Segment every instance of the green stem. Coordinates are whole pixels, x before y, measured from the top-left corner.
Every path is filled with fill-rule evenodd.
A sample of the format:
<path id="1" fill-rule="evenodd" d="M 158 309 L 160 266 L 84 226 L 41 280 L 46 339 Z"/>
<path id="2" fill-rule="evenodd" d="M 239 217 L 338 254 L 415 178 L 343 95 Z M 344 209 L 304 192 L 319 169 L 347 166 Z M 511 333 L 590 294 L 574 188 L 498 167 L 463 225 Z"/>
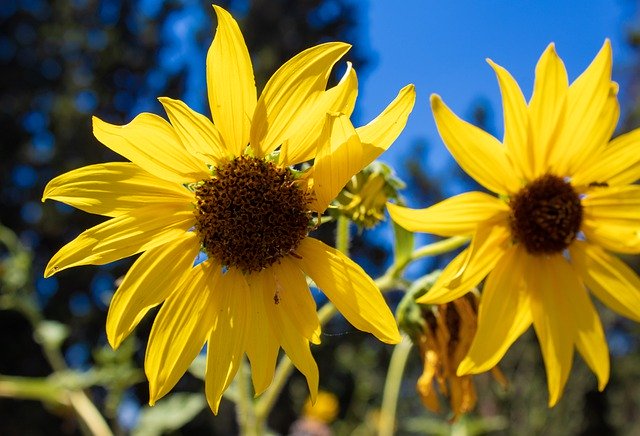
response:
<path id="1" fill-rule="evenodd" d="M 404 334 L 401 342 L 395 346 L 389 365 L 384 388 L 379 424 L 378 436 L 392 436 L 394 433 L 396 418 L 396 411 L 403 374 L 412 344 L 411 340 Z"/>
<path id="2" fill-rule="evenodd" d="M 62 390 L 48 379 L 44 378 L 27 377 L 0 375 L 0 397 L 25 399 L 42 401 L 43 402 L 67 407 L 70 405 Z"/>
<path id="3" fill-rule="evenodd" d="M 294 368 L 293 364 L 286 354 L 279 360 L 275 373 L 274 378 L 270 386 L 262 395 L 258 401 L 255 408 L 256 421 L 264 425 L 272 408 L 285 385 Z"/>
<path id="4" fill-rule="evenodd" d="M 294 367 L 290 359 L 285 354 L 278 364 L 273 381 L 270 386 L 261 396 L 256 405 L 255 410 L 256 421 L 260 424 L 263 425 L 290 375 L 293 371 Z M 318 316 L 320 325 L 324 325 L 335 315 L 337 311 L 335 307 L 331 302 L 326 302 L 318 311 Z"/>
<path id="5" fill-rule="evenodd" d="M 238 389 L 238 396 L 236 404 L 237 410 L 237 418 L 240 429 L 240 434 L 247 436 L 256 436 L 264 433 L 263 423 L 257 420 L 251 390 L 250 371 L 246 359 L 243 359 L 240 366 L 239 373 L 237 377 Z"/>
<path id="6" fill-rule="evenodd" d="M 337 249 L 347 256 L 349 256 L 350 242 L 350 221 L 346 216 L 340 215 L 337 220 L 336 235 L 336 249 Z"/>
<path id="7" fill-rule="evenodd" d="M 77 415 L 82 432 L 87 435 L 112 436 L 113 434 L 103 417 L 89 397 L 82 389 L 73 390 L 59 388 L 60 395 L 64 396 L 64 404 L 71 407 Z M 25 292 L 19 295 L 23 297 L 16 299 L 14 309 L 20 311 L 30 323 L 34 332 L 39 331 L 44 321 L 44 317 L 33 299 L 34 290 L 24 284 L 21 289 Z M 58 345 L 54 345 L 41 342 L 44 354 L 54 373 L 68 370 L 64 357 Z M 6 246 L 8 250 L 16 256 L 29 254 L 27 249 L 23 247 L 15 234 L 8 228 L 0 224 L 0 243 Z M 5 384 L 3 388 L 12 387 L 11 382 L 9 386 Z M 30 273 L 30 266 L 28 272 Z"/>
<path id="8" fill-rule="evenodd" d="M 384 274 L 375 281 L 380 290 L 384 292 L 391 290 L 397 287 L 400 276 L 406 267 L 412 262 L 421 258 L 426 257 L 439 255 L 456 249 L 469 241 L 471 237 L 455 236 L 426 245 L 415 250 L 405 260 L 391 265 Z"/>

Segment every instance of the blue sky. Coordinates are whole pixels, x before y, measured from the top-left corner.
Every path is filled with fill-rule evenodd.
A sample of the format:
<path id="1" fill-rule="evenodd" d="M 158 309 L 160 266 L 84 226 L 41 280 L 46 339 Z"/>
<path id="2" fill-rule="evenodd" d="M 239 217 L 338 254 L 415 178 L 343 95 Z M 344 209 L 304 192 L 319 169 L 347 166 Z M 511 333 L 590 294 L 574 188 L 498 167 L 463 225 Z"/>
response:
<path id="1" fill-rule="evenodd" d="M 358 104 L 360 123 L 365 123 L 377 115 L 405 84 L 415 83 L 417 91 L 417 103 L 403 134 L 382 159 L 393 163 L 397 157 L 407 153 L 408 145 L 418 138 L 425 138 L 431 146 L 428 169 L 445 178 L 450 158 L 437 134 L 429 106 L 429 94 L 438 93 L 457 114 L 468 119 L 471 106 L 480 99 L 488 100 L 492 108 L 495 127 L 501 136 L 502 115 L 499 90 L 492 70 L 484 60 L 488 57 L 508 69 L 519 83 L 526 97 L 530 96 L 537 59 L 548 44 L 554 42 L 572 81 L 586 68 L 602 45 L 605 38 L 611 39 L 614 53 L 614 80 L 621 81 L 624 63 L 629 61 L 630 51 L 623 40 L 637 13 L 634 0 L 553 1 L 549 0 L 466 0 L 462 1 L 408 0 L 389 1 L 369 0 L 362 5 L 364 27 L 360 42 L 367 45 L 375 60 L 361 82 Z"/>

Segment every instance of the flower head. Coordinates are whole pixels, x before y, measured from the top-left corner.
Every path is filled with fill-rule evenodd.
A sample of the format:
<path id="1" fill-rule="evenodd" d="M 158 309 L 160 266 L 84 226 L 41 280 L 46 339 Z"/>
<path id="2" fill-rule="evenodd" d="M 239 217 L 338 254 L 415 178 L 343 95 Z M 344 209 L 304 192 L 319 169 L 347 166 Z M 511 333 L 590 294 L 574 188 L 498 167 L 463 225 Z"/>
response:
<path id="1" fill-rule="evenodd" d="M 478 331 L 467 355 L 458 368 L 458 374 L 478 373 L 493 367 L 517 338 L 533 323 L 546 367 L 550 405 L 554 405 L 560 397 L 570 372 L 575 348 L 597 376 L 599 388 L 604 389 L 609 377 L 609 354 L 601 322 L 592 302 L 591 293 L 615 311 L 636 321 L 640 321 L 640 280 L 634 272 L 610 252 L 640 253 L 640 186 L 631 184 L 640 177 L 639 129 L 609 141 L 618 120 L 617 84 L 611 81 L 612 57 L 610 43 L 606 41 L 599 53 L 585 72 L 569 85 L 566 70 L 552 43 L 544 52 L 537 65 L 533 94 L 528 104 L 513 77 L 503 68 L 489 61 L 497 76 L 503 99 L 505 128 L 503 141 L 460 119 L 434 94 L 431 101 L 436 124 L 446 146 L 463 169 L 497 197 L 479 192 L 461 194 L 421 211 L 388 205 L 392 218 L 407 229 L 444 235 L 471 235 L 471 244 L 450 263 L 433 287 L 419 302 L 439 304 L 455 300 L 480 283 L 486 277 L 478 314 Z"/>
<path id="2" fill-rule="evenodd" d="M 334 212 L 345 216 L 355 223 L 361 229 L 375 227 L 378 223 L 384 220 L 384 212 L 387 200 L 398 200 L 398 190 L 405 187 L 403 182 L 396 177 L 391 168 L 381 162 L 375 161 L 351 178 L 338 197 L 335 207 Z"/>
<path id="3" fill-rule="evenodd" d="M 414 87 L 406 86 L 380 116 L 365 126 L 355 129 L 349 120 L 357 93 L 357 77 L 350 64 L 338 85 L 326 89 L 331 68 L 350 47 L 343 43 L 326 43 L 307 49 L 284 64 L 270 79 L 258 99 L 250 57 L 236 21 L 223 9 L 214 5 L 219 24 L 207 57 L 207 85 L 212 121 L 176 99 L 160 98 L 170 122 L 150 113 L 142 113 L 127 125 L 116 126 L 94 117 L 94 134 L 100 142 L 130 161 L 86 166 L 54 178 L 45 189 L 43 199 L 54 199 L 110 219 L 82 233 L 53 256 L 44 273 L 48 276 L 72 266 L 107 263 L 142 252 L 113 296 L 107 319 L 107 338 L 116 348 L 152 307 L 162 303 L 149 337 L 144 368 L 149 381 L 151 404 L 171 390 L 206 343 L 207 347 L 206 394 L 210 407 L 216 413 L 223 393 L 232 381 L 245 352 L 250 360 L 255 391 L 262 393 L 272 381 L 277 354 L 281 347 L 308 380 L 312 398 L 317 394 L 318 370 L 309 348 L 309 342 L 320 343 L 320 325 L 305 276 L 309 276 L 356 328 L 372 333 L 384 342 L 395 343 L 400 339 L 394 319 L 376 285 L 361 268 L 343 254 L 308 235 L 316 220 L 351 177 L 384 151 L 402 130 L 414 101 Z M 315 164 L 301 174 L 292 166 L 313 159 Z M 194 259 L 204 250 L 208 259 L 194 267 Z"/>

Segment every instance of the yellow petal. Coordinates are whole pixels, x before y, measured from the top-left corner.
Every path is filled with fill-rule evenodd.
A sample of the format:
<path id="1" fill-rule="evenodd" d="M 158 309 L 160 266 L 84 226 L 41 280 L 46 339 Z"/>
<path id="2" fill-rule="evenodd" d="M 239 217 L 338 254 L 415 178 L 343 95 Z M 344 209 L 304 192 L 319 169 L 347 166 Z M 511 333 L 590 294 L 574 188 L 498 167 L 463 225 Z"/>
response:
<path id="1" fill-rule="evenodd" d="M 262 280 L 254 274 L 247 278 L 251 293 L 251 310 L 252 308 L 250 333 L 247 338 L 246 351 L 248 357 L 251 364 L 251 373 L 255 394 L 259 395 L 267 389 L 273 380 L 277 358 L 280 347 L 279 343 L 268 320 L 268 315 L 264 304 Z"/>
<path id="2" fill-rule="evenodd" d="M 193 269 L 187 278 L 181 283 L 182 287 L 177 289 L 163 304 L 154 322 L 149 338 L 145 359 L 145 372 L 149 381 L 150 406 L 172 389 L 182 376 L 203 347 L 216 315 L 215 301 L 212 297 L 213 289 L 217 280 L 216 275 L 216 270 L 206 263 L 202 263 Z"/>
<path id="3" fill-rule="evenodd" d="M 626 253 L 635 253 L 640 252 L 640 202 L 640 186 L 634 185 L 606 187 L 597 187 L 587 190 L 586 194 L 582 200 L 584 221 L 582 226 L 587 239 L 611 250 Z"/>
<path id="4" fill-rule="evenodd" d="M 531 308 L 534 326 L 540 345 L 546 369 L 549 394 L 549 407 L 555 405 L 560 398 L 569 375 L 573 359 L 574 343 L 576 336 L 576 324 L 572 314 L 571 304 L 564 286 L 571 280 L 576 280 L 575 275 L 568 266 L 561 254 L 547 257 L 537 256 L 527 256 L 525 268 L 525 282 L 529 290 L 531 298 Z"/>
<path id="5" fill-rule="evenodd" d="M 159 205 L 171 201 L 190 201 L 192 194 L 182 186 L 176 183 L 171 183 L 154 176 L 132 163 L 118 162 L 90 165 L 73 170 L 56 177 L 47 184 L 44 191 L 42 201 L 49 199 L 57 200 L 87 212 L 97 214 L 114 217 L 142 207 L 154 204 Z"/>
<path id="6" fill-rule="evenodd" d="M 267 83 L 257 103 L 250 132 L 250 141 L 258 157 L 268 154 L 281 144 L 299 129 L 299 124 L 309 122 L 299 115 L 304 113 L 307 105 L 312 105 L 325 89 L 331 68 L 349 49 L 350 45 L 344 43 L 332 42 L 316 46 L 299 53 L 277 70 Z"/>
<path id="7" fill-rule="evenodd" d="M 107 123 L 93 116 L 93 133 L 98 140 L 109 148 L 155 176 L 173 182 L 181 184 L 201 180 L 209 175 L 205 164 L 194 157 L 185 149 L 173 128 L 163 119 L 153 114 L 143 113 L 134 118 L 129 124 L 120 126 Z"/>
<path id="8" fill-rule="evenodd" d="M 529 297 L 522 282 L 525 255 L 523 248 L 515 246 L 506 252 L 503 259 L 489 275 L 483 290 L 478 313 L 478 324 L 477 331 L 467 355 L 458 367 L 457 374 L 462 375 L 487 371 L 496 366 L 511 345 L 528 329 L 532 322 Z"/>
<path id="9" fill-rule="evenodd" d="M 635 321 L 640 322 L 640 279 L 634 271 L 618 258 L 607 253 L 599 247 L 580 241 L 576 241 L 570 247 L 571 261 L 587 286 L 595 296 L 611 309 L 620 314 Z"/>
<path id="10" fill-rule="evenodd" d="M 303 336 L 314 344 L 319 344 L 321 331 L 320 323 L 317 314 L 315 302 L 308 287 L 305 275 L 288 257 L 284 257 L 280 262 L 273 265 L 272 267 L 276 288 L 276 294 L 272 296 L 273 303 L 280 307 L 278 309 L 288 313 L 292 323 Z"/>
<path id="11" fill-rule="evenodd" d="M 530 132 L 531 138 L 529 145 L 533 152 L 533 162 L 529 162 L 535 178 L 541 176 L 548 170 L 550 151 L 559 129 L 563 122 L 565 111 L 565 99 L 568 89 L 568 82 L 567 73 L 563 63 L 556 53 L 554 44 L 550 44 L 542 55 L 536 67 L 534 87 L 529 107 L 530 111 Z"/>
<path id="12" fill-rule="evenodd" d="M 310 351 L 309 342 L 296 327 L 291 318 L 292 314 L 279 305 L 274 304 L 273 298 L 273 294 L 276 289 L 276 285 L 273 274 L 269 270 L 261 272 L 260 276 L 263 292 L 263 302 L 272 330 L 280 343 L 285 352 L 295 366 L 305 377 L 309 387 L 311 399 L 314 403 L 318 392 L 319 374 L 317 365 Z"/>
<path id="13" fill-rule="evenodd" d="M 364 147 L 364 160 L 367 165 L 373 161 L 393 143 L 405 127 L 408 117 L 414 106 L 416 94 L 414 85 L 410 84 L 401 89 L 395 99 L 374 119 L 366 125 L 355 129 Z"/>
<path id="14" fill-rule="evenodd" d="M 355 174 L 363 168 L 363 161 L 362 144 L 349 119 L 343 114 L 326 114 L 326 122 L 321 135 L 321 144 L 313 166 L 313 187 L 315 198 L 310 207 L 319 213 L 323 212 L 351 178 Z"/>
<path id="15" fill-rule="evenodd" d="M 518 176 L 526 180 L 533 180 L 533 168 L 530 166 L 533 161 L 533 150 L 528 141 L 529 114 L 525 98 L 520 88 L 515 80 L 507 70 L 488 59 L 486 60 L 494 70 L 498 80 L 502 97 L 504 125 L 504 138 L 503 142 L 506 149 L 508 157 L 513 166 L 518 172 Z"/>
<path id="16" fill-rule="evenodd" d="M 587 160 L 606 145 L 617 123 L 617 101 L 616 94 L 612 92 L 611 74 L 612 64 L 611 45 L 607 39 L 600 51 L 591 64 L 571 85 L 568 90 L 566 102 L 566 113 L 560 131 L 551 151 L 551 160 L 554 168 L 558 174 L 571 175 Z M 610 116 L 611 110 L 615 116 Z"/>
<path id="17" fill-rule="evenodd" d="M 488 221 L 506 221 L 510 210 L 506 203 L 493 196 L 479 192 L 470 192 L 451 197 L 426 209 L 411 209 L 388 203 L 387 207 L 392 220 L 410 231 L 432 233 L 443 236 L 464 235 L 471 235 L 477 230 L 478 226 Z"/>
<path id="18" fill-rule="evenodd" d="M 193 155 L 211 164 L 216 164 L 225 157 L 232 155 L 231 151 L 227 149 L 218 131 L 208 118 L 194 111 L 183 102 L 166 97 L 160 97 L 159 100 L 163 106 L 177 135 L 185 148 Z"/>
<path id="19" fill-rule="evenodd" d="M 572 314 L 576 327 L 576 334 L 575 343 L 578 350 L 587 364 L 597 377 L 599 391 L 603 390 L 609 379 L 610 367 L 608 347 L 600 319 L 583 283 L 576 278 L 575 271 L 564 261 L 560 277 L 565 279 L 562 283 Z"/>
<path id="20" fill-rule="evenodd" d="M 194 219 L 191 203 L 169 203 L 162 206 L 150 206 L 132 211 L 124 215 L 118 216 L 85 231 L 58 251 L 52 258 L 45 269 L 45 278 L 70 267 L 91 264 L 100 265 L 124 258 L 166 243 L 181 237 L 193 225 Z"/>
<path id="21" fill-rule="evenodd" d="M 232 381 L 242 361 L 242 357 L 246 349 L 246 345 L 250 327 L 252 310 L 250 297 L 251 293 L 243 274 L 235 268 L 231 268 L 221 276 L 217 284 L 218 291 L 215 293 L 216 317 L 208 342 L 205 388 L 208 403 L 214 414 L 217 414 L 219 405 L 222 395 Z"/>
<path id="22" fill-rule="evenodd" d="M 607 144 L 616 129 L 620 113 L 620 107 L 617 97 L 618 85 L 612 82 L 609 95 L 592 129 L 592 134 L 589 139 L 589 145 L 594 152 L 583 151 L 580 152 L 581 159 L 572 160 L 568 162 L 569 166 L 565 173 L 573 178 L 583 172 L 589 173 L 594 165 L 606 155 L 608 149 Z"/>
<path id="23" fill-rule="evenodd" d="M 341 252 L 315 239 L 309 237 L 302 241 L 296 251 L 303 259 L 291 258 L 304 272 L 312 278 L 317 285 L 352 325 L 360 330 L 372 333 L 380 340 L 387 343 L 397 343 L 401 340 L 395 320 L 382 295 L 373 281 L 361 268 Z"/>
<path id="24" fill-rule="evenodd" d="M 241 155 L 248 143 L 252 117 L 256 104 L 256 90 L 251 59 L 243 37 L 238 25 L 231 15 L 221 7 L 213 5 L 218 21 L 218 25 L 215 36 L 207 55 L 206 65 L 208 97 L 212 118 L 226 145 L 227 150 L 235 156 Z"/>
<path id="25" fill-rule="evenodd" d="M 615 252 L 633 254 L 640 253 L 640 234 L 634 220 L 628 220 L 625 222 L 619 219 L 603 219 L 593 220 L 586 213 L 582 225 L 582 230 L 588 241 Z"/>
<path id="26" fill-rule="evenodd" d="M 301 125 L 297 132 L 284 142 L 279 158 L 282 165 L 288 166 L 309 160 L 315 157 L 326 118 L 326 112 L 339 112 L 350 118 L 353 111 L 358 90 L 358 83 L 355 71 L 348 61 L 346 71 L 339 83 L 334 87 L 322 92 L 316 103 L 308 108 L 306 115 L 302 119 L 308 121 L 308 125 Z"/>
<path id="27" fill-rule="evenodd" d="M 606 221 L 624 226 L 628 226 L 631 228 L 640 229 L 640 186 L 636 185 L 626 185 L 606 188 L 598 188 L 588 191 L 582 200 L 585 218 L 597 221 Z"/>
<path id="28" fill-rule="evenodd" d="M 200 247 L 196 233 L 190 232 L 180 239 L 149 250 L 142 254 L 130 268 L 111 300 L 106 322 L 107 339 L 114 350 L 126 338 L 150 309 L 168 298 L 177 287 L 183 277 L 190 272 Z"/>
<path id="29" fill-rule="evenodd" d="M 431 106 L 438 130 L 443 141 L 450 152 L 463 170 L 486 188 L 496 193 L 503 194 L 517 192 L 521 185 L 507 157 L 506 151 L 502 143 L 488 133 L 477 127 L 458 118 L 442 101 L 439 96 L 434 94 L 431 98 Z"/>
<path id="30" fill-rule="evenodd" d="M 638 145 L 640 142 L 640 129 L 636 129 L 632 131 L 619 136 L 611 141 L 604 151 L 582 168 L 572 179 L 572 183 L 576 185 L 587 185 L 591 183 L 606 183 L 610 186 L 625 185 L 634 182 L 640 178 L 640 153 L 638 153 Z"/>
<path id="31" fill-rule="evenodd" d="M 485 276 L 491 271 L 504 255 L 507 250 L 510 239 L 510 232 L 505 226 L 498 224 L 479 227 L 474 236 L 468 249 L 463 251 L 451 261 L 438 278 L 431 289 L 416 301 L 422 304 L 441 304 L 452 301 L 462 296 L 478 285 Z"/>

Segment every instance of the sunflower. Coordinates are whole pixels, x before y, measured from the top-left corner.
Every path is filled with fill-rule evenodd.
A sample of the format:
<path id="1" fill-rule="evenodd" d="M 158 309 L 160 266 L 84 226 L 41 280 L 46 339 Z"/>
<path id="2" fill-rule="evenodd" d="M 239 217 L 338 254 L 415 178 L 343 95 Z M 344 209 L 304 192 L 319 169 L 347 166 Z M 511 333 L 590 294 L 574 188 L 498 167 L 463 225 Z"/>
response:
<path id="1" fill-rule="evenodd" d="M 144 365 L 149 384 L 151 405 L 171 390 L 207 343 L 206 394 L 211 409 L 216 413 L 222 395 L 232 381 L 245 352 L 251 364 L 253 385 L 258 395 L 270 385 L 280 346 L 307 379 L 312 398 L 317 394 L 319 374 L 308 343 L 320 343 L 320 324 L 305 276 L 309 276 L 356 328 L 373 334 L 383 342 L 396 343 L 400 339 L 395 320 L 374 282 L 360 267 L 343 254 L 308 235 L 322 213 L 348 180 L 389 146 L 404 126 L 415 99 L 413 85 L 405 87 L 383 113 L 366 126 L 355 129 L 349 120 L 357 93 L 357 78 L 350 64 L 338 85 L 325 89 L 332 67 L 350 46 L 341 42 L 327 43 L 307 49 L 284 64 L 270 79 L 258 99 L 250 57 L 237 23 L 225 9 L 214 6 L 219 24 L 206 61 L 207 85 L 212 121 L 175 99 L 160 98 L 170 122 L 150 113 L 139 114 L 128 125 L 118 126 L 93 118 L 93 128 L 96 139 L 131 162 L 115 162 L 86 166 L 56 177 L 45 188 L 43 199 L 53 199 L 111 219 L 85 231 L 57 252 L 46 267 L 45 276 L 79 265 L 104 264 L 140 253 L 111 300 L 106 325 L 108 341 L 115 349 L 151 308 L 162 303 L 150 333 Z M 298 164 L 313 159 L 315 164 L 302 172 Z M 194 266 L 194 261 L 202 250 L 207 260 Z"/>
<path id="2" fill-rule="evenodd" d="M 419 302 L 440 304 L 460 298 L 487 276 L 479 308 L 478 331 L 467 355 L 457 369 L 459 375 L 486 371 L 499 361 L 513 342 L 533 324 L 546 368 L 550 407 L 559 401 L 570 371 L 575 348 L 596 375 L 600 391 L 607 385 L 610 368 L 608 349 L 600 320 L 592 302 L 591 293 L 612 310 L 640 322 L 640 280 L 633 270 L 609 252 L 640 253 L 640 186 L 631 184 L 640 177 L 639 129 L 610 140 L 619 116 L 618 85 L 611 81 L 612 55 L 608 39 L 589 67 L 569 86 L 566 70 L 553 45 L 549 45 L 537 63 L 533 94 L 528 104 L 513 77 L 503 68 L 490 61 L 499 81 L 504 107 L 504 138 L 503 142 L 459 118 L 435 94 L 431 103 L 437 127 L 447 147 L 462 168 L 480 184 L 499 196 L 478 192 L 469 192 L 445 200 L 426 209 L 414 210 L 389 204 L 390 214 L 397 223 L 412 231 L 428 232 L 444 236 L 467 235 L 472 237 L 469 247 L 452 260 L 434 286 Z"/>

